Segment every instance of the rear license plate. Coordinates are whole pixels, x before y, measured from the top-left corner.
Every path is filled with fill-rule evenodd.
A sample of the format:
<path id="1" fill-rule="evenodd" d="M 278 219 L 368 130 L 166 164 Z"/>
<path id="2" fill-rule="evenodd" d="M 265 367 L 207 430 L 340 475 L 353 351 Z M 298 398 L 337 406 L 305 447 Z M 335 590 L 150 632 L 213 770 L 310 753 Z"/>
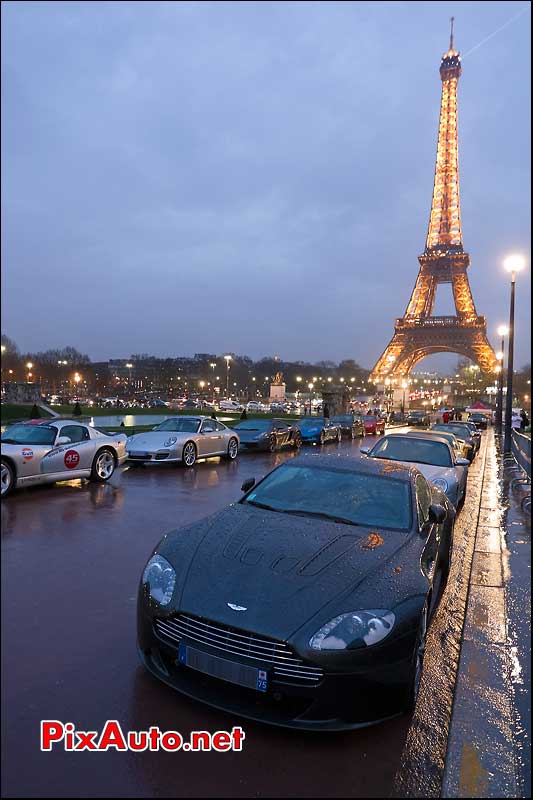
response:
<path id="1" fill-rule="evenodd" d="M 216 678 L 263 692 L 267 691 L 268 680 L 266 671 L 227 660 L 204 652 L 180 643 L 178 659 L 180 664 Z"/>

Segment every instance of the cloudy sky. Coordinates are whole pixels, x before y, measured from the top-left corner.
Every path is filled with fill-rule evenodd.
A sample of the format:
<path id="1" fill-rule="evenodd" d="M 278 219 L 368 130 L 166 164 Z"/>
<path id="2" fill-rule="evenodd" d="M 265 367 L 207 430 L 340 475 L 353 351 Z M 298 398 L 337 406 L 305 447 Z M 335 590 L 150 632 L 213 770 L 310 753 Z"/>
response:
<path id="1" fill-rule="evenodd" d="M 231 351 L 257 357 L 276 353 L 286 359 L 355 359 L 370 368 L 392 336 L 394 318 L 403 314 L 415 281 L 426 234 L 432 188 L 440 96 L 439 62 L 448 45 L 450 15 L 455 15 L 455 44 L 464 58 L 459 90 L 460 159 L 464 246 L 471 255 L 470 279 L 478 311 L 487 316 L 489 336 L 508 318 L 508 284 L 500 263 L 508 252 L 521 251 L 528 257 L 528 273 L 520 276 L 517 299 L 517 365 L 530 361 L 530 6 L 521 2 L 2 2 L 2 330 L 27 351 L 71 344 L 97 360 L 143 352 L 165 355 Z M 451 292 L 443 286 L 434 313 L 451 312 Z M 421 369 L 439 364 L 434 357 L 419 364 Z"/>

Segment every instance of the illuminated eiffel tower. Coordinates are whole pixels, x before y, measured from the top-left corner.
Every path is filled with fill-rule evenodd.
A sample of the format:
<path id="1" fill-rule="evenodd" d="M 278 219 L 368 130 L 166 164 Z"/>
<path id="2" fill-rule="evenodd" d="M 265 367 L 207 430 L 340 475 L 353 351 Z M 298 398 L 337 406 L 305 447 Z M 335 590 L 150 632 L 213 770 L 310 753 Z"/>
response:
<path id="1" fill-rule="evenodd" d="M 442 57 L 440 68 L 442 92 L 434 185 L 430 217 L 425 250 L 419 258 L 420 270 L 404 316 L 396 319 L 394 336 L 372 370 L 370 381 L 377 383 L 406 377 L 418 361 L 431 354 L 441 352 L 451 352 L 460 354 L 479 364 L 483 371 L 492 373 L 497 365 L 496 355 L 486 336 L 486 318 L 477 314 L 467 275 L 470 257 L 463 249 L 459 189 L 457 114 L 457 87 L 461 69 L 461 60 L 453 45 L 453 17 L 449 49 Z M 456 316 L 432 316 L 437 285 L 451 282 L 456 312 Z"/>

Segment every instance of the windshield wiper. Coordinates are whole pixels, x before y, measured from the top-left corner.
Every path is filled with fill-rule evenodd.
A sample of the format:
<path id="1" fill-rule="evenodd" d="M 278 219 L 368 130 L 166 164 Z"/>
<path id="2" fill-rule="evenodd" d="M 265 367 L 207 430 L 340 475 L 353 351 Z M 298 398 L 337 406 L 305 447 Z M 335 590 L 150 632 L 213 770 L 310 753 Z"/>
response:
<path id="1" fill-rule="evenodd" d="M 252 505 L 263 509 L 270 510 L 276 512 L 282 512 L 282 509 L 280 509 L 270 506 L 270 505 L 253 500 L 246 500 L 246 504 Z"/>
<path id="2" fill-rule="evenodd" d="M 334 515 L 328 514 L 324 512 L 311 511 L 299 510 L 293 510 L 289 509 L 282 512 L 285 513 L 295 515 L 317 517 L 330 520 L 335 522 L 347 524 L 359 527 L 360 523 L 350 520 L 350 519 Z"/>

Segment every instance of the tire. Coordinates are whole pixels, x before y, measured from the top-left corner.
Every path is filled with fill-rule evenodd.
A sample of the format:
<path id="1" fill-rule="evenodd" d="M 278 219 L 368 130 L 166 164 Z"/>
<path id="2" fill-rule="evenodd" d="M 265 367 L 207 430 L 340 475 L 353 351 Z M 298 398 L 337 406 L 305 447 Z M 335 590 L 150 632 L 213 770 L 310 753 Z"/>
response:
<path id="1" fill-rule="evenodd" d="M 423 662 L 426 643 L 430 600 L 427 598 L 423 608 L 413 654 L 412 661 L 411 677 L 409 685 L 407 688 L 405 707 L 406 711 L 410 711 L 414 709 L 419 691 L 423 666 Z"/>
<path id="2" fill-rule="evenodd" d="M 273 453 L 276 451 L 277 447 L 277 441 L 275 436 L 272 436 L 269 441 L 269 452 Z"/>
<path id="3" fill-rule="evenodd" d="M 193 441 L 189 441 L 184 444 L 182 455 L 182 463 L 185 467 L 189 468 L 193 467 L 196 462 L 197 458 L 197 450 L 196 446 Z"/>
<path id="4" fill-rule="evenodd" d="M 233 436 L 229 441 L 226 456 L 228 460 L 232 461 L 236 459 L 238 454 L 238 441 Z"/>
<path id="5" fill-rule="evenodd" d="M 302 447 L 302 438 L 300 434 L 297 434 L 294 439 L 293 443 L 295 448 L 298 450 Z"/>
<path id="6" fill-rule="evenodd" d="M 103 448 L 95 454 L 92 466 L 90 480 L 94 482 L 105 482 L 111 478 L 115 470 L 116 464 L 115 454 L 110 448 Z"/>
<path id="7" fill-rule="evenodd" d="M 340 429 L 338 432 L 337 438 L 337 442 L 340 443 L 342 442 L 342 433 Z"/>
<path id="8" fill-rule="evenodd" d="M 325 438 L 324 431 L 322 430 L 319 437 L 319 443 L 320 445 L 324 445 L 325 441 Z"/>
<path id="9" fill-rule="evenodd" d="M 353 441 L 356 437 L 356 434 L 352 426 L 351 433 L 351 438 Z"/>
<path id="10" fill-rule="evenodd" d="M 13 467 L 9 461 L 3 458 L 1 460 L 1 497 L 6 497 L 15 488 L 16 480 L 15 472 Z"/>

